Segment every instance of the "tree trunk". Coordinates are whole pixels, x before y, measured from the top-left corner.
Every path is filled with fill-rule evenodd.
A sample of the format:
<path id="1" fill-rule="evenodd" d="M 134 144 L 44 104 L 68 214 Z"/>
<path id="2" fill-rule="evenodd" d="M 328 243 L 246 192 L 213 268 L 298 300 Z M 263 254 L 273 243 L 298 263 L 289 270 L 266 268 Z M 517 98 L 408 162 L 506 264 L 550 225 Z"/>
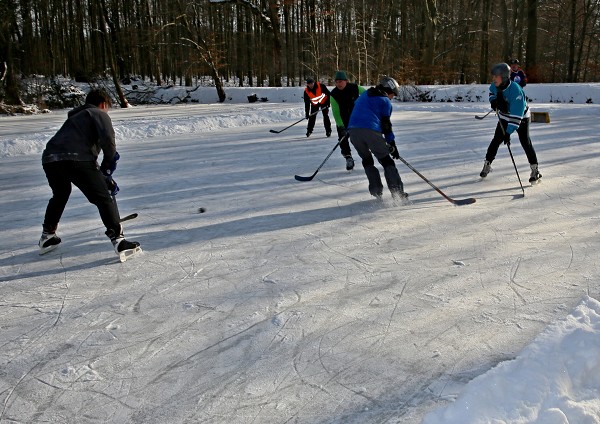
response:
<path id="1" fill-rule="evenodd" d="M 537 16 L 538 0 L 527 0 L 527 30 L 526 53 L 526 59 L 525 70 L 526 70 L 529 82 L 537 82 L 539 78 L 537 68 L 537 40 L 538 18 Z"/>
<path id="2" fill-rule="evenodd" d="M 117 97 L 121 108 L 127 108 L 129 104 L 124 95 L 121 87 L 117 72 L 115 58 L 115 51 L 117 44 L 117 38 L 116 31 L 114 27 L 114 24 L 111 19 L 106 4 L 106 0 L 100 0 L 100 2 L 105 23 L 108 26 L 110 34 L 110 40 L 106 40 L 107 52 L 111 74 Z"/>

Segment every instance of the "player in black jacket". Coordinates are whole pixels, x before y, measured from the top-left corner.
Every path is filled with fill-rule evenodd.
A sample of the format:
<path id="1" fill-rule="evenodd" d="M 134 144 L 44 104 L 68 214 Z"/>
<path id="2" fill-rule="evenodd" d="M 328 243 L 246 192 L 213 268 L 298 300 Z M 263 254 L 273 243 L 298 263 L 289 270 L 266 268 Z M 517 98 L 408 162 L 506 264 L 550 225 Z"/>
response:
<path id="1" fill-rule="evenodd" d="M 331 108 L 336 123 L 338 136 L 340 143 L 341 152 L 346 161 L 346 169 L 351 171 L 354 167 L 354 161 L 351 154 L 351 150 L 347 130 L 351 114 L 353 110 L 355 101 L 366 90 L 362 87 L 354 83 L 349 83 L 345 71 L 337 71 L 334 78 L 336 87 L 331 92 Z"/>
<path id="2" fill-rule="evenodd" d="M 110 239 L 116 252 L 123 262 L 123 255 L 128 256 L 141 250 L 138 243 L 125 240 L 117 209 L 112 197 L 118 192 L 118 187 L 112 178 L 119 155 L 116 150 L 115 135 L 111 120 L 107 112 L 111 105 L 110 97 L 101 90 L 91 90 L 87 96 L 85 104 L 70 111 L 64 124 L 48 142 L 42 156 L 42 165 L 52 192 L 52 197 L 47 204 L 43 225 L 43 232 L 39 242 L 40 254 L 44 254 L 57 247 L 61 240 L 56 234 L 58 225 L 70 196 L 73 184 L 79 188 L 88 200 L 97 207 L 102 221 L 106 228 L 106 234 Z M 103 154 L 102 162 L 99 167 L 97 161 L 100 150 Z"/>

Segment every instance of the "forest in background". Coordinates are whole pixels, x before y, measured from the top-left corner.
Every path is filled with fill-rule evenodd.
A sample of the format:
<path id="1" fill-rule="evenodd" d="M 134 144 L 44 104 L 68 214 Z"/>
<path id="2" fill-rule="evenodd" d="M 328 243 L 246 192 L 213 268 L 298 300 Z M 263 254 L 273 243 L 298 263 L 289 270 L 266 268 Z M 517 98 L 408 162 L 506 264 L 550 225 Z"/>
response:
<path id="1" fill-rule="evenodd" d="M 20 82 L 34 75 L 51 80 L 59 76 L 69 76 L 79 81 L 89 81 L 109 77 L 115 84 L 118 98 L 125 102 L 118 82 L 134 78 L 151 81 L 159 85 L 176 84 L 187 86 L 210 83 L 216 87 L 221 101 L 225 100 L 224 85 L 281 87 L 303 85 L 306 76 L 315 76 L 328 84 L 337 69 L 347 70 L 350 80 L 365 85 L 373 83 L 383 74 L 393 76 L 403 84 L 464 84 L 489 82 L 489 70 L 494 63 L 517 58 L 532 82 L 587 82 L 600 80 L 600 0 L 209 0 L 0 0 L 0 101 L 12 104 L 21 102 Z"/>

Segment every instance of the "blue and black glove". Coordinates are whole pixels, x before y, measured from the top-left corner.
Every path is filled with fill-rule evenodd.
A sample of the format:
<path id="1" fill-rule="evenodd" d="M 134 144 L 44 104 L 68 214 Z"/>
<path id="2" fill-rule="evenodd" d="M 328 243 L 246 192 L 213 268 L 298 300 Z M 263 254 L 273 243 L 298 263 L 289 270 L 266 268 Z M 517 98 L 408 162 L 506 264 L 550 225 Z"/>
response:
<path id="1" fill-rule="evenodd" d="M 115 172 L 117 165 L 117 163 L 120 158 L 120 156 L 118 152 L 116 152 L 114 157 L 112 161 L 111 162 L 107 164 L 103 162 L 101 168 L 102 173 L 107 176 L 111 175 Z"/>
<path id="2" fill-rule="evenodd" d="M 120 189 L 115 180 L 109 175 L 107 175 L 105 179 L 107 187 L 110 192 L 111 196 L 116 196 L 120 190 Z"/>
<path id="3" fill-rule="evenodd" d="M 393 159 L 400 159 L 399 153 L 396 146 L 395 141 L 387 141 L 387 145 L 391 156 Z"/>

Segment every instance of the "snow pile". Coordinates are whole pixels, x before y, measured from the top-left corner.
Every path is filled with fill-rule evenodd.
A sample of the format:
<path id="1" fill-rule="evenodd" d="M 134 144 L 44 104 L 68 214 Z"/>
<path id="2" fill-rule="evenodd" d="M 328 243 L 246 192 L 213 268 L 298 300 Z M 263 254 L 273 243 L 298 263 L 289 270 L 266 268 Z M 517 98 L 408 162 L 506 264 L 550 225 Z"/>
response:
<path id="1" fill-rule="evenodd" d="M 495 368 L 471 381 L 457 400 L 445 408 L 434 411 L 424 418 L 423 424 L 482 424 L 486 423 L 529 424 L 599 423 L 600 417 L 600 302 L 587 297 L 563 320 L 552 324 L 518 355 L 515 360 L 502 363 Z"/>

